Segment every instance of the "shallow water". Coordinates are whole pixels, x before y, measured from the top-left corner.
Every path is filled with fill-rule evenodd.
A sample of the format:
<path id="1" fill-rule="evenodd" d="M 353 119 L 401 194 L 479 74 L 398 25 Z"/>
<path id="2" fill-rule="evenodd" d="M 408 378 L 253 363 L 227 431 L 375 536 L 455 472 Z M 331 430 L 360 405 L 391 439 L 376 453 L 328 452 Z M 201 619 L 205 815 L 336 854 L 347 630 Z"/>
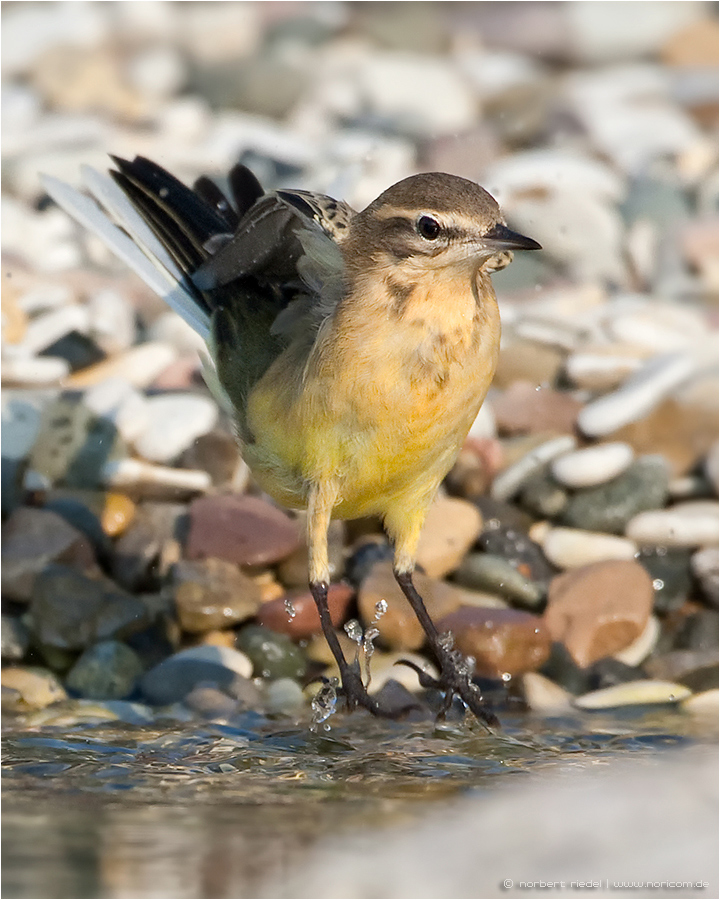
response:
<path id="1" fill-rule="evenodd" d="M 263 897 L 263 885 L 270 876 L 281 881 L 311 846 L 328 835 L 365 832 L 381 824 L 409 823 L 431 815 L 437 804 L 470 791 L 494 791 L 546 768 L 595 766 L 637 754 L 654 757 L 666 750 L 711 741 L 694 719 L 671 710 L 634 712 L 631 716 L 601 715 L 535 720 L 527 716 L 505 717 L 502 736 L 489 735 L 476 723 L 391 722 L 374 720 L 362 713 L 334 716 L 330 732 L 314 734 L 306 721 L 273 721 L 251 714 L 227 724 L 165 723 L 165 727 L 118 724 L 6 731 L 3 741 L 3 897 Z"/>

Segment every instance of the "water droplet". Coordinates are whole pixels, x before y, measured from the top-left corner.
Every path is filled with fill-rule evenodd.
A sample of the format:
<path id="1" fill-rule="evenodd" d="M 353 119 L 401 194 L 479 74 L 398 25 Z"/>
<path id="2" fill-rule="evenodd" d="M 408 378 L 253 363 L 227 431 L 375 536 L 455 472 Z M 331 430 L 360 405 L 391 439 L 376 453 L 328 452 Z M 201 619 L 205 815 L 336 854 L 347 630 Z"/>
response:
<path id="1" fill-rule="evenodd" d="M 359 621 L 352 619 L 345 624 L 344 629 L 349 638 L 359 645 L 363 640 L 363 631 Z"/>
<path id="2" fill-rule="evenodd" d="M 310 731 L 317 732 L 319 726 L 322 725 L 324 731 L 329 731 L 331 727 L 327 724 L 322 724 L 336 711 L 337 699 L 337 689 L 339 682 L 337 678 L 332 678 L 324 683 L 311 702 L 311 708 L 313 713 Z"/>
<path id="3" fill-rule="evenodd" d="M 453 649 L 454 645 L 454 639 L 452 633 L 448 631 L 439 636 L 439 643 L 442 649 L 449 652 Z"/>
<path id="4" fill-rule="evenodd" d="M 287 614 L 290 622 L 296 617 L 296 611 L 291 599 L 289 597 L 284 599 L 284 607 Z"/>
<path id="5" fill-rule="evenodd" d="M 657 578 L 653 580 L 653 588 L 657 591 L 661 590 L 665 587 L 665 583 L 663 579 Z"/>
<path id="6" fill-rule="evenodd" d="M 511 681 L 512 676 L 509 672 L 506 672 L 502 673 L 501 678 L 503 682 L 507 683 Z"/>
<path id="7" fill-rule="evenodd" d="M 363 668 L 364 682 L 366 689 L 370 686 L 371 680 L 370 663 L 375 650 L 373 641 L 378 637 L 380 633 L 378 629 L 371 626 L 366 630 L 363 640 L 362 648 L 364 656 Z"/>
<path id="8" fill-rule="evenodd" d="M 375 605 L 375 616 L 373 620 L 375 622 L 384 616 L 387 611 L 388 607 L 387 601 L 381 598 Z"/>

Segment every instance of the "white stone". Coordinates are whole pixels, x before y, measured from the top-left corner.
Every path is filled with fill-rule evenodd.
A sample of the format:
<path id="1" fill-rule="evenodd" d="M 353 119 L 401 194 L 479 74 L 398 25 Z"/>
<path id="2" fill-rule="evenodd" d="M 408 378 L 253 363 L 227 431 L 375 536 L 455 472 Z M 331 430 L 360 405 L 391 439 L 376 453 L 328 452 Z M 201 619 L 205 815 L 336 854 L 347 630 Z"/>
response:
<path id="1" fill-rule="evenodd" d="M 480 50 L 469 50 L 461 51 L 456 55 L 460 69 L 479 92 L 484 99 L 496 97 L 510 90 L 525 86 L 534 87 L 544 77 L 544 70 L 531 56 L 505 51 L 493 51 L 487 48 Z"/>
<path id="2" fill-rule="evenodd" d="M 477 416 L 470 429 L 468 437 L 480 439 L 493 438 L 497 437 L 497 429 L 495 417 L 492 407 L 490 403 L 485 402 L 480 409 Z"/>
<path id="3" fill-rule="evenodd" d="M 75 299 L 72 291 L 67 285 L 49 282 L 45 282 L 35 285 L 22 293 L 18 298 L 18 306 L 28 315 L 33 316 L 42 312 L 73 304 Z"/>
<path id="4" fill-rule="evenodd" d="M 305 697 L 299 683 L 293 679 L 285 677 L 264 683 L 265 705 L 268 715 L 291 715 L 305 705 Z"/>
<path id="5" fill-rule="evenodd" d="M 119 355 L 104 361 L 81 373 L 77 383 L 82 384 L 96 384 L 109 378 L 120 378 L 139 389 L 145 389 L 173 362 L 177 359 L 177 351 L 166 342 L 152 341 L 138 345 Z"/>
<path id="6" fill-rule="evenodd" d="M 669 304 L 654 303 L 642 311 L 611 317 L 607 323 L 611 335 L 619 342 L 648 349 L 659 354 L 693 347 L 698 340 L 703 340 L 707 334 L 707 324 L 695 311 Z"/>
<path id="7" fill-rule="evenodd" d="M 573 703 L 577 708 L 589 710 L 609 709 L 618 707 L 651 704 L 679 703 L 689 697 L 692 692 L 686 686 L 670 682 L 655 680 L 640 680 L 631 682 L 627 682 L 591 692 L 576 698 Z"/>
<path id="8" fill-rule="evenodd" d="M 673 547 L 709 547 L 716 546 L 720 537 L 719 521 L 720 505 L 713 501 L 692 501 L 673 506 L 667 509 L 642 512 L 633 517 L 626 527 L 626 535 L 639 544 L 658 545 Z"/>
<path id="9" fill-rule="evenodd" d="M 210 399 L 201 395 L 186 393 L 173 393 L 152 397 L 147 400 L 148 425 L 134 441 L 135 448 L 144 458 L 154 462 L 169 462 L 190 446 L 196 439 L 210 431 L 217 421 L 218 411 L 216 404 Z"/>
<path id="10" fill-rule="evenodd" d="M 177 469 L 161 466 L 135 459 L 127 458 L 117 461 L 108 463 L 102 468 L 101 479 L 106 486 L 136 491 L 143 496 L 168 495 L 173 497 L 177 492 L 190 494 L 207 492 L 213 486 L 209 473 L 201 470 Z"/>
<path id="11" fill-rule="evenodd" d="M 169 660 L 196 660 L 205 662 L 214 663 L 235 672 L 244 678 L 252 678 L 253 665 L 248 656 L 240 651 L 227 647 L 215 645 L 199 645 L 175 653 Z"/>
<path id="12" fill-rule="evenodd" d="M 655 357 L 646 363 L 618 390 L 588 404 L 578 414 L 577 425 L 585 435 L 598 437 L 612 432 L 647 415 L 675 388 L 690 377 L 696 369 L 696 362 L 690 354 L 672 354 Z"/>
<path id="13" fill-rule="evenodd" d="M 6 354 L 0 369 L 3 384 L 10 384 L 34 386 L 55 384 L 68 376 L 70 369 L 69 363 L 64 359 L 56 357 L 8 358 Z"/>
<path id="14" fill-rule="evenodd" d="M 593 390 L 606 390 L 618 387 L 633 373 L 637 371 L 643 364 L 643 360 L 639 357 L 626 354 L 594 353 L 581 350 L 570 355 L 565 362 L 565 372 L 569 380 L 578 387 Z"/>
<path id="15" fill-rule="evenodd" d="M 84 395 L 84 404 L 96 414 L 112 422 L 120 434 L 130 444 L 148 427 L 150 420 L 147 398 L 136 389 L 126 380 L 120 377 L 111 377 L 89 388 Z"/>
<path id="16" fill-rule="evenodd" d="M 654 649 L 661 632 L 661 626 L 658 618 L 654 616 L 650 616 L 646 625 L 642 632 L 631 644 L 614 654 L 614 658 L 623 663 L 632 667 L 640 665 L 650 654 Z"/>
<path id="17" fill-rule="evenodd" d="M 4 136 L 25 131 L 39 120 L 42 112 L 42 104 L 38 93 L 27 85 L 4 83 L 0 90 L 0 110 L 2 118 L 2 131 Z"/>
<path id="18" fill-rule="evenodd" d="M 499 474 L 494 480 L 490 490 L 491 496 L 499 500 L 506 500 L 513 496 L 525 481 L 552 459 L 561 454 L 576 449 L 576 440 L 571 434 L 552 439 L 533 449 L 519 460 Z"/>
<path id="19" fill-rule="evenodd" d="M 588 487 L 602 484 L 618 476 L 628 468 L 634 457 L 634 451 L 630 445 L 620 442 L 614 442 L 581 449 L 557 458 L 552 462 L 551 471 L 556 480 L 567 487 L 574 488 Z"/>
<path id="20" fill-rule="evenodd" d="M 720 692 L 717 688 L 704 691 L 688 698 L 680 704 L 683 712 L 702 717 L 710 717 L 717 722 Z"/>
<path id="21" fill-rule="evenodd" d="M 634 559 L 638 551 L 636 544 L 629 539 L 603 533 L 560 527 L 549 529 L 543 538 L 542 545 L 543 551 L 548 559 L 559 568 L 564 569 L 574 568 L 606 560 L 627 560 Z"/>
<path id="22" fill-rule="evenodd" d="M 132 346 L 136 338 L 135 310 L 131 303 L 120 292 L 110 289 L 103 289 L 91 295 L 87 303 L 90 320 L 90 331 L 97 342 L 109 353 L 115 353 L 126 350 Z"/>
<path id="23" fill-rule="evenodd" d="M 572 697 L 569 692 L 546 677 L 536 672 L 527 672 L 522 677 L 522 687 L 525 700 L 531 710 L 548 714 L 561 714 L 569 712 L 572 708 Z"/>
<path id="24" fill-rule="evenodd" d="M 72 331 L 78 331 L 85 334 L 89 329 L 89 315 L 86 307 L 78 305 L 66 305 L 33 318 L 28 324 L 22 341 L 14 347 L 14 351 L 32 357 Z"/>
<path id="25" fill-rule="evenodd" d="M 183 59 L 179 51 L 169 44 L 164 44 L 142 51 L 129 61 L 127 68 L 128 81 L 144 96 L 157 100 L 166 100 L 179 92 L 183 86 L 187 75 Z"/>
<path id="26" fill-rule="evenodd" d="M 170 344 L 181 353 L 186 354 L 196 352 L 206 352 L 206 346 L 204 340 L 188 323 L 172 310 L 169 310 L 160 314 L 152 324 L 148 332 L 150 338 Z"/>

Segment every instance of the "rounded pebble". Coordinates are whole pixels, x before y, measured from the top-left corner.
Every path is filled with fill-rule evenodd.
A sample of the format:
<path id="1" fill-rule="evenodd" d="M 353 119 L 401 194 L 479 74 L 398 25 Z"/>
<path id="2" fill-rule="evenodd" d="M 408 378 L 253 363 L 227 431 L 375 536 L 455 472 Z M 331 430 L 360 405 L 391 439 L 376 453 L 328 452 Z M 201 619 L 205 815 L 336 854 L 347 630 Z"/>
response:
<path id="1" fill-rule="evenodd" d="M 609 709 L 626 706 L 653 704 L 679 703 L 691 696 L 691 690 L 683 685 L 670 682 L 650 680 L 640 680 L 632 682 L 626 682 L 589 693 L 574 699 L 574 705 L 580 709 L 591 710 Z"/>
<path id="2" fill-rule="evenodd" d="M 192 444 L 195 439 L 209 432 L 217 422 L 218 412 L 216 404 L 207 397 L 191 394 L 169 394 L 149 398 L 147 402 L 148 424 L 146 428 L 135 440 L 135 448 L 140 455 L 153 462 L 166 463 L 171 461 Z"/>
<path id="3" fill-rule="evenodd" d="M 560 483 L 570 488 L 578 488 L 594 486 L 607 482 L 624 472 L 633 460 L 634 452 L 630 445 L 620 442 L 603 444 L 575 451 L 557 458 L 551 464 L 552 474 Z"/>
<path id="4" fill-rule="evenodd" d="M 638 551 L 637 545 L 629 539 L 601 533 L 568 528 L 557 527 L 548 529 L 542 540 L 542 549 L 548 559 L 559 568 L 564 569 L 574 568 L 605 560 L 626 560 L 633 559 Z"/>
<path id="5" fill-rule="evenodd" d="M 717 545 L 720 534 L 718 518 L 720 507 L 716 501 L 697 501 L 680 504 L 664 510 L 655 510 L 640 513 L 629 522 L 626 528 L 626 536 L 639 544 L 653 544 L 674 547 L 711 547 Z"/>
<path id="6" fill-rule="evenodd" d="M 525 455 L 498 475 L 493 482 L 490 493 L 495 500 L 507 500 L 513 497 L 521 487 L 530 477 L 543 468 L 545 464 L 559 455 L 575 449 L 577 440 L 571 435 L 565 435 L 545 442 Z"/>

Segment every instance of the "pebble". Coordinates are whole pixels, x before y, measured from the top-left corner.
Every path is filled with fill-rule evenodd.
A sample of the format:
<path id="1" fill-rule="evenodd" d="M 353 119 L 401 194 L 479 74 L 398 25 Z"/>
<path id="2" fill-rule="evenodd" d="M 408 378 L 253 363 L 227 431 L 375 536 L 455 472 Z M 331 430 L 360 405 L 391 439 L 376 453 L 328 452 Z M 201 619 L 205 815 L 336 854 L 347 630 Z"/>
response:
<path id="1" fill-rule="evenodd" d="M 280 562 L 278 566 L 278 575 L 283 584 L 290 588 L 300 587 L 306 588 L 310 580 L 309 569 L 309 556 L 306 538 L 306 529 L 307 517 L 305 512 L 298 512 L 296 521 L 302 541 L 295 551 Z M 331 581 L 337 581 L 342 577 L 345 566 L 345 547 L 346 531 L 345 522 L 338 520 L 332 520 L 327 533 L 329 573 Z"/>
<path id="2" fill-rule="evenodd" d="M 643 361 L 636 355 L 629 352 L 621 352 L 611 353 L 609 347 L 606 352 L 600 352 L 578 351 L 569 355 L 565 361 L 564 368 L 565 375 L 576 387 L 597 391 L 602 391 L 617 388 L 626 381 L 628 377 L 641 368 Z"/>
<path id="3" fill-rule="evenodd" d="M 315 602 L 309 590 L 299 593 L 293 593 L 262 603 L 257 612 L 257 620 L 259 624 L 273 631 L 284 634 L 296 641 L 306 640 L 322 631 L 319 615 Z M 343 583 L 329 584 L 327 599 L 331 621 L 335 628 L 340 628 L 347 619 L 351 603 L 354 597 L 354 590 L 350 585 Z M 293 614 L 291 618 L 288 612 L 288 604 L 292 605 Z"/>
<path id="4" fill-rule="evenodd" d="M 690 553 L 686 550 L 678 549 L 674 550 L 662 547 L 642 547 L 637 558 L 650 574 L 655 592 L 654 609 L 657 614 L 664 615 L 681 608 L 689 597 L 691 591 L 690 562 Z"/>
<path id="5" fill-rule="evenodd" d="M 237 646 L 252 661 L 254 676 L 268 679 L 291 678 L 298 679 L 303 677 L 307 668 L 307 661 L 302 651 L 287 636 L 258 625 L 247 625 L 238 633 Z"/>
<path id="6" fill-rule="evenodd" d="M 103 466 L 100 473 L 101 482 L 107 487 L 118 489 L 142 498 L 167 499 L 176 499 L 208 491 L 213 486 L 208 472 L 198 470 L 176 469 L 129 458 L 125 458 L 117 461 L 110 461 Z"/>
<path id="7" fill-rule="evenodd" d="M 137 506 L 126 494 L 115 492 L 108 492 L 105 496 L 105 502 L 103 506 L 100 519 L 103 532 L 110 537 L 115 538 L 124 533 L 132 522 L 136 513 Z"/>
<path id="8" fill-rule="evenodd" d="M 516 381 L 529 382 L 534 385 L 553 384 L 562 368 L 566 355 L 555 348 L 542 345 L 530 340 L 514 339 L 501 349 L 497 368 L 493 381 L 493 386 L 505 389 L 511 387 Z M 492 408 L 490 404 L 484 404 L 484 407 Z"/>
<path id="9" fill-rule="evenodd" d="M 117 640 L 102 641 L 87 648 L 82 654 L 67 675 L 66 680 L 67 688 L 82 697 L 101 700 L 123 700 L 132 694 L 143 671 L 142 663 L 132 649 Z"/>
<path id="10" fill-rule="evenodd" d="M 548 431 L 564 434 L 573 432 L 578 415 L 583 408 L 582 403 L 567 393 L 563 393 L 529 381 L 516 381 L 500 395 L 491 401 L 499 433 L 509 435 Z"/>
<path id="11" fill-rule="evenodd" d="M 92 569 L 95 564 L 95 557 L 89 542 L 83 534 L 68 523 L 59 515 L 52 511 L 28 507 L 18 507 L 2 525 L 2 591 L 4 599 L 25 602 L 30 600 L 36 578 L 52 562 L 64 562 L 81 568 Z"/>
<path id="12" fill-rule="evenodd" d="M 28 630 L 21 618 L 3 614 L 1 618 L 1 642 L 2 648 L 1 655 L 3 661 L 18 661 L 23 659 L 29 647 L 30 637 Z"/>
<path id="13" fill-rule="evenodd" d="M 633 541 L 612 535 L 562 527 L 550 527 L 545 533 L 540 543 L 544 554 L 551 563 L 561 569 L 572 569 L 604 560 L 632 560 L 639 550 Z"/>
<path id="14" fill-rule="evenodd" d="M 654 679 L 674 681 L 688 685 L 690 681 L 696 680 L 698 672 L 710 672 L 717 681 L 718 663 L 718 649 L 716 645 L 705 650 L 674 650 L 657 655 L 653 655 L 644 665 L 647 675 Z"/>
<path id="15" fill-rule="evenodd" d="M 2 455 L 3 459 L 20 460 L 25 459 L 30 453 L 40 431 L 41 419 L 41 404 L 36 400 L 27 400 L 21 395 L 7 397 L 4 391 L 2 407 Z"/>
<path id="16" fill-rule="evenodd" d="M 267 683 L 264 694 L 266 712 L 270 715 L 287 716 L 297 713 L 305 704 L 305 697 L 299 683 L 292 678 L 282 677 Z"/>
<path id="17" fill-rule="evenodd" d="M 707 690 L 689 697 L 680 704 L 683 711 L 692 715 L 705 717 L 706 716 L 710 718 L 712 722 L 716 722 L 718 715 L 718 706 L 720 695 L 720 691 L 716 688 Z"/>
<path id="18" fill-rule="evenodd" d="M 674 547 L 711 547 L 717 545 L 720 535 L 718 523 L 719 505 L 714 501 L 693 501 L 673 506 L 667 509 L 641 512 L 628 522 L 625 532 L 628 537 L 638 543 Z"/>
<path id="19" fill-rule="evenodd" d="M 552 475 L 563 485 L 569 488 L 581 488 L 592 487 L 610 481 L 627 470 L 634 457 L 633 448 L 626 444 L 618 442 L 602 444 L 575 451 L 557 458 L 551 464 Z"/>
<path id="20" fill-rule="evenodd" d="M 718 548 L 709 547 L 694 553 L 691 559 L 691 568 L 693 575 L 699 582 L 705 601 L 712 606 L 718 608 L 718 592 L 719 586 L 718 563 Z"/>
<path id="21" fill-rule="evenodd" d="M 543 598 L 543 590 L 539 585 L 519 572 L 512 564 L 503 557 L 485 553 L 472 553 L 465 558 L 455 573 L 454 578 L 457 583 L 469 588 L 486 591 L 504 598 L 518 605 L 532 609 L 538 608 Z"/>
<path id="22" fill-rule="evenodd" d="M 482 527 L 482 516 L 475 505 L 465 500 L 447 497 L 438 497 L 431 506 L 424 524 L 417 550 L 417 563 L 430 578 L 440 578 L 455 570 L 478 537 Z"/>
<path id="23" fill-rule="evenodd" d="M 523 611 L 507 609 L 489 609 L 463 607 L 439 620 L 437 624 L 439 632 L 451 631 L 453 635 L 455 648 L 465 655 L 475 657 L 475 674 L 491 678 L 501 678 L 506 675 L 515 676 L 540 667 L 549 658 L 551 639 L 550 634 L 542 618 Z"/>
<path id="24" fill-rule="evenodd" d="M 147 460 L 159 463 L 168 463 L 190 446 L 196 439 L 210 431 L 216 423 L 218 415 L 217 405 L 209 398 L 199 395 L 181 393 L 164 395 L 149 398 L 147 402 L 148 424 L 142 433 L 136 437 L 134 443 L 136 451 Z"/>
<path id="25" fill-rule="evenodd" d="M 669 354 L 656 357 L 646 363 L 617 390 L 587 404 L 580 412 L 577 418 L 577 425 L 587 437 L 600 437 L 607 435 L 628 424 L 641 419 L 649 413 L 670 393 L 693 374 L 696 369 L 696 363 L 692 356 L 684 354 Z"/>
<path id="26" fill-rule="evenodd" d="M 26 708 L 35 709 L 41 709 L 63 700 L 67 699 L 67 694 L 55 675 L 44 670 L 19 667 L 3 667 L 0 677 L 2 686 L 19 692 L 21 702 Z"/>
<path id="27" fill-rule="evenodd" d="M 688 698 L 692 693 L 688 687 L 670 682 L 650 680 L 637 680 L 639 681 L 626 682 L 591 692 L 580 697 L 575 698 L 573 702 L 576 707 L 587 710 L 601 710 L 627 706 L 679 703 Z"/>
<path id="28" fill-rule="evenodd" d="M 634 667 L 639 666 L 654 650 L 660 637 L 661 631 L 660 620 L 655 616 L 651 616 L 641 634 L 630 644 L 621 650 L 615 653 L 613 658 L 626 665 Z"/>
<path id="29" fill-rule="evenodd" d="M 715 489 L 716 494 L 718 493 L 720 484 L 719 479 L 719 461 L 720 457 L 717 440 L 710 448 L 707 453 L 704 463 L 704 470 L 708 479 Z"/>
<path id="30" fill-rule="evenodd" d="M 152 503 L 147 502 L 138 506 L 133 521 L 115 543 L 111 568 L 113 578 L 126 589 L 133 591 L 159 589 L 158 581 L 168 573 L 171 564 L 180 559 L 180 541 L 187 525 L 187 511 L 184 505 L 176 503 Z"/>
<path id="31" fill-rule="evenodd" d="M 361 585 L 358 594 L 358 606 L 361 619 L 366 626 L 371 624 L 379 630 L 381 641 L 392 649 L 407 650 L 416 650 L 423 646 L 427 637 L 394 577 L 392 563 L 388 561 L 382 561 L 375 564 Z M 451 585 L 416 572 L 413 577 L 414 583 L 424 602 L 430 616 L 435 622 L 459 607 L 461 593 Z M 387 609 L 377 621 L 377 604 L 383 600 L 387 605 Z"/>
<path id="32" fill-rule="evenodd" d="M 184 631 L 195 633 L 230 627 L 254 616 L 261 605 L 260 589 L 252 579 L 242 573 L 237 566 L 220 559 L 210 558 L 196 561 L 182 560 L 175 565 L 172 574 L 176 609 L 179 622 Z"/>
<path id="33" fill-rule="evenodd" d="M 85 333 L 89 330 L 89 315 L 86 307 L 78 305 L 64 305 L 56 309 L 40 314 L 31 319 L 27 327 L 22 341 L 13 348 L 13 353 L 28 357 L 33 357 L 73 331 Z"/>
<path id="34" fill-rule="evenodd" d="M 34 584 L 30 609 L 31 615 L 31 630 L 41 644 L 62 650 L 81 650 L 97 641 L 126 635 L 142 629 L 148 622 L 148 611 L 142 601 L 120 589 L 108 580 L 90 577 L 66 566 L 54 564 L 45 568 L 37 577 Z"/>
<path id="35" fill-rule="evenodd" d="M 179 460 L 179 465 L 185 469 L 203 470 L 209 474 L 214 487 L 226 492 L 241 494 L 245 492 L 250 478 L 250 470 L 242 458 L 237 441 L 231 434 L 218 428 L 198 437 L 183 453 Z"/>
<path id="36" fill-rule="evenodd" d="M 110 377 L 99 382 L 85 391 L 83 399 L 84 405 L 98 416 L 111 422 L 126 442 L 133 443 L 150 424 L 150 412 L 147 398 L 122 377 Z"/>
<path id="37" fill-rule="evenodd" d="M 196 686 L 203 684 L 214 685 L 219 689 L 230 693 L 236 682 L 243 683 L 252 676 L 252 663 L 244 653 L 224 647 L 203 645 L 183 650 L 169 657 L 143 675 L 140 686 L 142 693 L 151 704 L 163 706 L 182 701 Z"/>
<path id="38" fill-rule="evenodd" d="M 701 651 L 717 648 L 718 642 L 718 610 L 701 609 L 683 618 L 682 625 L 675 636 L 674 647 L 678 649 L 687 649 Z"/>
<path id="39" fill-rule="evenodd" d="M 189 509 L 190 524 L 186 547 L 186 556 L 191 559 L 215 557 L 241 565 L 263 566 L 278 562 L 297 549 L 301 542 L 296 523 L 283 512 L 257 497 L 221 495 L 200 498 L 193 501 Z"/>
<path id="40" fill-rule="evenodd" d="M 216 687 L 205 686 L 201 683 L 190 691 L 183 699 L 184 705 L 195 713 L 212 720 L 226 720 L 233 716 L 238 710 L 238 702 Z"/>
<path id="41" fill-rule="evenodd" d="M 490 492 L 492 498 L 496 500 L 508 500 L 515 496 L 522 486 L 556 456 L 575 449 L 576 441 L 572 435 L 564 435 L 559 437 L 546 441 L 533 449 L 498 475 L 493 482 Z"/>
<path id="42" fill-rule="evenodd" d="M 123 293 L 112 288 L 105 288 L 92 293 L 87 300 L 90 330 L 93 337 L 108 355 L 126 352 L 132 345 L 136 337 L 135 310 Z"/>
<path id="43" fill-rule="evenodd" d="M 552 475 L 549 468 L 544 468 L 531 477 L 524 485 L 519 493 L 517 500 L 518 504 L 532 514 L 540 518 L 547 518 L 552 519 L 560 517 L 568 505 L 569 497 L 568 493 Z"/>
<path id="44" fill-rule="evenodd" d="M 3 385 L 13 385 L 33 387 L 38 386 L 54 385 L 66 379 L 70 372 L 70 367 L 67 361 L 60 358 L 48 357 L 18 358 L 6 357 L 2 360 L 0 371 Z"/>
<path id="45" fill-rule="evenodd" d="M 591 564 L 557 576 L 550 583 L 544 619 L 553 640 L 562 642 L 578 665 L 585 668 L 605 656 L 610 656 L 626 648 L 642 634 L 646 627 L 652 611 L 653 589 L 650 577 L 640 564 L 634 561 L 608 561 Z"/>
<path id="46" fill-rule="evenodd" d="M 524 576 L 542 584 L 546 583 L 554 573 L 554 569 L 548 562 L 537 543 L 532 540 L 521 527 L 502 525 L 496 520 L 490 518 L 476 545 L 486 553 L 502 557 Z"/>
<path id="47" fill-rule="evenodd" d="M 99 559 L 106 559 L 111 551 L 111 544 L 103 530 L 100 520 L 95 511 L 99 504 L 97 499 L 103 497 L 103 493 L 87 490 L 59 489 L 46 493 L 45 498 L 44 509 L 54 512 L 61 516 L 71 525 L 76 528 L 87 537 Z"/>
<path id="48" fill-rule="evenodd" d="M 138 345 L 126 351 L 70 376 L 66 383 L 71 388 L 89 388 L 111 378 L 121 378 L 137 389 L 146 389 L 177 357 L 177 351 L 171 345 L 156 341 Z"/>
<path id="49" fill-rule="evenodd" d="M 644 510 L 654 510 L 665 505 L 669 492 L 670 475 L 666 461 L 662 456 L 645 456 L 636 460 L 621 474 L 611 481 L 598 486 L 577 491 L 569 500 L 560 518 L 564 525 L 591 531 L 623 534 L 629 521 Z"/>
<path id="50" fill-rule="evenodd" d="M 525 672 L 522 677 L 522 688 L 525 701 L 532 711 L 539 712 L 550 715 L 566 714 L 572 709 L 572 696 L 568 691 L 538 672 Z"/>

